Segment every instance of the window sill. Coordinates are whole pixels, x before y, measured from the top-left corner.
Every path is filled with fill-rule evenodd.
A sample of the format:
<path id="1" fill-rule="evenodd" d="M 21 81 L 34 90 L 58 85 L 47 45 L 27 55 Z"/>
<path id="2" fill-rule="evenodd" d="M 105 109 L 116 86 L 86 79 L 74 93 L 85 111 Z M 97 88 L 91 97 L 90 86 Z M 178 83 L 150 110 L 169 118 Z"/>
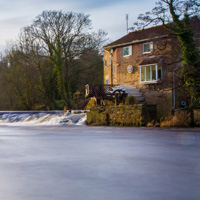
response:
<path id="1" fill-rule="evenodd" d="M 143 52 L 143 54 L 148 54 L 153 52 L 151 51 L 147 52 Z"/>
<path id="2" fill-rule="evenodd" d="M 123 58 L 126 57 L 132 56 L 130 55 L 125 55 L 127 56 L 123 56 Z"/>
<path id="3" fill-rule="evenodd" d="M 142 85 L 149 84 L 155 84 L 163 82 L 160 80 L 156 80 L 154 81 L 140 81 L 140 84 L 144 84 Z"/>

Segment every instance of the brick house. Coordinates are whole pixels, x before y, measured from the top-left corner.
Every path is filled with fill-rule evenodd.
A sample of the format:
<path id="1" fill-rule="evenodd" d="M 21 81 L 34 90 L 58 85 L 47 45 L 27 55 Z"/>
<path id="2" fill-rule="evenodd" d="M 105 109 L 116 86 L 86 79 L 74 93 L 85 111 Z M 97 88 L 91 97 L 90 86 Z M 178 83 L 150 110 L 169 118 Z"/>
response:
<path id="1" fill-rule="evenodd" d="M 157 106 L 158 117 L 170 115 L 172 109 L 180 108 L 189 105 L 191 102 L 191 98 L 182 87 L 182 83 L 180 75 L 181 67 L 182 67 L 181 62 L 176 62 L 181 60 L 181 55 L 180 44 L 176 37 L 168 30 L 161 26 L 153 27 L 129 33 L 123 37 L 105 46 L 104 47 L 104 84 L 116 84 L 136 87 L 143 95 L 146 104 L 156 104 Z M 200 20 L 196 17 L 192 19 L 191 26 L 195 34 L 194 36 L 199 46 L 200 34 Z"/>

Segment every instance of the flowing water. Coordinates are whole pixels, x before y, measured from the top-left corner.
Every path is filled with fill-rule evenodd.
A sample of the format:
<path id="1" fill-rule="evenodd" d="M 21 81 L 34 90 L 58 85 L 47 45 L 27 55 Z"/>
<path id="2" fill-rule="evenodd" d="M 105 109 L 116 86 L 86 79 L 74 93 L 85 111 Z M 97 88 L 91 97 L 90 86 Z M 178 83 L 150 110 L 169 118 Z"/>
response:
<path id="1" fill-rule="evenodd" d="M 200 128 L 195 128 L 191 129 L 175 128 L 130 127 L 78 126 L 85 123 L 86 115 L 86 111 L 73 111 L 69 112 L 57 111 L 36 111 L 8 112 L 0 111 L 0 200 L 180 200 L 200 200 Z"/>
<path id="2" fill-rule="evenodd" d="M 0 125 L 5 125 L 24 126 L 45 125 L 84 125 L 86 120 L 86 112 L 88 111 L 80 110 L 74 110 L 72 111 L 0 111 Z"/>

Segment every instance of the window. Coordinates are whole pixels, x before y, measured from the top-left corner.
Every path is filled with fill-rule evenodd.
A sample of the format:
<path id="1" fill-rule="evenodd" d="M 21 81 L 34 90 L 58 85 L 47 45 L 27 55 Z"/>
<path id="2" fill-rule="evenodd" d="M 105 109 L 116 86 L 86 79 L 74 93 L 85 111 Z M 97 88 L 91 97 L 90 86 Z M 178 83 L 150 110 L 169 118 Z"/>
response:
<path id="1" fill-rule="evenodd" d="M 161 65 L 158 65 L 158 79 L 161 79 L 162 75 L 162 70 Z"/>
<path id="2" fill-rule="evenodd" d="M 114 64 L 113 69 L 113 73 L 116 74 L 116 66 Z"/>
<path id="3" fill-rule="evenodd" d="M 106 77 L 105 80 L 105 84 L 109 84 L 109 77 Z"/>
<path id="4" fill-rule="evenodd" d="M 123 57 L 126 57 L 132 55 L 132 46 L 126 46 L 128 47 L 123 47 Z"/>
<path id="5" fill-rule="evenodd" d="M 112 59 L 111 55 L 110 57 L 109 55 L 109 65 L 111 65 Z"/>
<path id="6" fill-rule="evenodd" d="M 153 51 L 153 43 L 151 42 L 149 43 L 144 43 L 143 46 L 143 54 L 149 53 Z"/>
<path id="7" fill-rule="evenodd" d="M 153 65 L 148 65 L 140 66 L 140 81 L 142 84 L 149 83 L 156 83 L 160 78 L 161 80 L 162 73 L 162 69 L 161 65 L 155 64 L 151 64 Z"/>
<path id="8" fill-rule="evenodd" d="M 104 67 L 107 67 L 107 61 L 108 60 L 104 59 Z"/>

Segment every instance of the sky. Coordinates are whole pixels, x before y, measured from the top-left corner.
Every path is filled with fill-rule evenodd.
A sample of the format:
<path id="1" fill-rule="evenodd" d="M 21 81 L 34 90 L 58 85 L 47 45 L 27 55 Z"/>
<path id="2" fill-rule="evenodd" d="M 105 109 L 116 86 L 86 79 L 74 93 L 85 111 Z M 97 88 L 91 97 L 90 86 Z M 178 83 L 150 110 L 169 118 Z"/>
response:
<path id="1" fill-rule="evenodd" d="M 82 13 L 89 14 L 92 21 L 92 26 L 94 31 L 101 29 L 105 30 L 108 34 L 109 42 L 116 40 L 123 36 L 127 33 L 126 26 L 126 14 L 130 15 L 129 16 L 129 27 L 131 27 L 136 20 L 140 13 L 144 13 L 151 10 L 155 5 L 156 0 L 13 0 L 0 0 L 0 50 L 3 49 L 14 41 L 16 41 L 21 29 L 24 27 L 32 24 L 33 20 L 45 10 L 56 10 L 65 12 L 69 12 L 69 11 Z"/>

